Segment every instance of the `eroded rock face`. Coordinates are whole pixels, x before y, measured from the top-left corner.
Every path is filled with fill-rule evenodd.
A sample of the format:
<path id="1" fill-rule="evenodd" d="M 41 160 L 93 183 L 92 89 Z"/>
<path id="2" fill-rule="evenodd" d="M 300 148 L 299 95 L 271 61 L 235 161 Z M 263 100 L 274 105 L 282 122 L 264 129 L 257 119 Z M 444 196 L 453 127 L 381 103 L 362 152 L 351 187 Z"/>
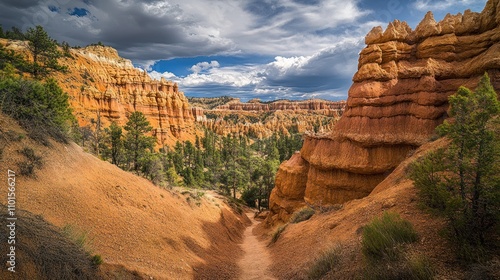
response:
<path id="1" fill-rule="evenodd" d="M 229 110 L 236 111 L 234 110 L 247 111 L 262 111 L 266 112 L 279 110 L 286 111 L 311 111 L 320 112 L 325 115 L 332 115 L 338 114 L 339 110 L 343 110 L 345 106 L 345 101 L 332 101 L 316 99 L 301 101 L 278 100 L 273 102 L 265 103 L 260 102 L 258 99 L 253 99 L 248 102 L 242 102 L 237 99 L 229 102 L 226 104 L 218 106 L 216 109 L 223 110 Z"/>
<path id="2" fill-rule="evenodd" d="M 90 46 L 82 49 L 74 49 L 71 53 L 75 59 L 67 59 L 67 64 L 70 72 L 75 74 L 70 76 L 73 81 L 65 88 L 74 98 L 72 103 L 77 112 L 84 116 L 82 123 L 93 116 L 98 109 L 107 120 L 114 120 L 121 124 L 125 124 L 129 115 L 134 111 L 139 111 L 144 113 L 153 127 L 153 133 L 157 138 L 159 144 L 172 145 L 178 140 L 192 139 L 194 132 L 194 118 L 190 107 L 186 98 L 175 83 L 162 79 L 158 81 L 151 79 L 147 73 L 134 67 L 130 61 L 120 57 L 114 48 L 99 46 Z"/>
<path id="3" fill-rule="evenodd" d="M 270 197 L 271 214 L 268 221 L 284 221 L 293 210 L 302 205 L 298 201 L 315 205 L 337 204 L 366 196 L 413 150 L 427 141 L 436 128 L 446 117 L 448 96 L 456 92 L 461 85 L 474 89 L 483 73 L 488 72 L 496 90 L 500 93 L 500 0 L 489 0 L 482 13 L 467 12 L 456 15 L 448 15 L 440 22 L 435 21 L 430 11 L 413 32 L 405 22 L 395 21 L 389 24 L 385 31 L 379 27 L 374 28 L 365 38 L 366 48 L 361 51 L 357 73 L 353 77 L 353 84 L 350 89 L 346 110 L 332 132 L 325 136 L 307 135 L 300 153 L 301 160 L 294 158 L 292 162 L 300 162 L 300 172 L 306 181 L 305 186 L 297 180 L 286 179 L 296 177 L 297 173 L 290 162 L 284 162 L 279 168 L 275 189 Z M 283 191 L 291 188 L 305 192 L 302 200 Z"/>
<path id="4" fill-rule="evenodd" d="M 303 133 L 307 131 L 329 132 L 343 113 L 346 103 L 345 101 L 331 101 L 315 99 L 316 100 L 295 101 L 281 100 L 267 103 L 263 103 L 256 99 L 251 100 L 248 102 L 242 102 L 238 99 L 235 99 L 211 109 L 204 109 L 200 112 L 196 112 L 196 119 L 205 127 L 215 132 L 220 135 L 245 135 L 255 137 L 260 139 L 269 137 L 275 133 L 278 132 L 288 135 L 293 132 Z M 198 116 L 203 113 L 205 117 Z"/>
<path id="5" fill-rule="evenodd" d="M 96 45 L 75 49 L 70 49 L 69 54 L 58 62 L 67 67 L 67 72 L 54 74 L 60 85 L 70 96 L 70 102 L 80 125 L 86 125 L 97 119 L 98 111 L 105 128 L 112 120 L 123 126 L 126 123 L 130 114 L 135 111 L 143 112 L 153 127 L 153 135 L 157 137 L 159 145 L 173 145 L 178 140 L 193 140 L 196 132 L 194 126 L 195 120 L 187 99 L 174 82 L 164 80 L 152 80 L 146 72 L 134 67 L 131 61 L 120 57 L 114 48 Z M 23 54 L 29 59 L 29 55 L 26 50 L 26 42 L 1 39 L 0 43 L 11 49 Z"/>

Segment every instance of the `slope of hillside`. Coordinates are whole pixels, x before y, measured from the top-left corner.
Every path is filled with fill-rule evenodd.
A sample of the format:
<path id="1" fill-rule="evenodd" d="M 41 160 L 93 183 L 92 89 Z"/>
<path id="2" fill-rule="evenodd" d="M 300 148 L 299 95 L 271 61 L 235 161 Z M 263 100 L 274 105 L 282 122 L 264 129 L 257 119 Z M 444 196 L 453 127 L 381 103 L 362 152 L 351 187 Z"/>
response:
<path id="1" fill-rule="evenodd" d="M 289 224 L 276 243 L 272 245 L 270 250 L 273 261 L 272 271 L 278 279 L 308 279 L 308 272 L 321 253 L 335 246 L 340 246 L 340 261 L 323 279 L 363 279 L 363 268 L 367 264 L 361 252 L 361 237 L 363 226 L 367 224 L 375 217 L 379 217 L 386 211 L 396 212 L 413 224 L 419 236 L 418 243 L 413 244 L 407 249 L 413 256 L 418 255 L 427 257 L 429 262 L 436 271 L 436 279 L 498 279 L 500 268 L 500 259 L 498 255 L 493 260 L 477 270 L 475 277 L 487 275 L 482 273 L 489 273 L 492 278 L 466 278 L 476 268 L 466 267 L 454 259 L 454 248 L 441 232 L 447 222 L 422 210 L 412 181 L 407 178 L 407 172 L 409 164 L 430 151 L 447 145 L 447 140 L 441 139 L 426 144 L 419 148 L 415 153 L 400 164 L 391 175 L 381 182 L 369 196 L 360 199 L 352 200 L 339 207 L 333 208 L 323 213 L 318 212 L 310 220 L 296 224 Z M 258 230 L 265 238 L 273 228 L 265 228 L 263 223 Z"/>
<path id="2" fill-rule="evenodd" d="M 17 151 L 25 147 L 32 147 L 35 152 L 43 157 L 43 168 L 36 171 L 36 178 L 21 176 L 17 171 L 16 195 L 18 208 L 40 216 L 52 225 L 61 228 L 69 225 L 77 231 L 88 235 L 88 246 L 93 254 L 100 254 L 104 261 L 101 271 L 105 278 L 116 279 L 131 279 L 135 277 L 161 279 L 208 279 L 215 276 L 219 279 L 237 279 L 239 273 L 237 262 L 243 252 L 239 247 L 246 217 L 237 214 L 216 194 L 207 192 L 202 195 L 192 195 L 160 189 L 144 179 L 124 171 L 109 163 L 104 162 L 85 152 L 75 144 L 63 145 L 55 142 L 52 147 L 41 146 L 25 137 L 26 133 L 15 124 L 12 119 L 0 115 L 0 148 L 4 148 L 0 165 L 0 174 L 7 174 L 7 169 L 19 170 L 17 163 L 26 160 Z M 6 204 L 7 188 L 1 188 L 0 195 L 2 204 Z M 19 269 L 26 269 L 20 264 Z"/>

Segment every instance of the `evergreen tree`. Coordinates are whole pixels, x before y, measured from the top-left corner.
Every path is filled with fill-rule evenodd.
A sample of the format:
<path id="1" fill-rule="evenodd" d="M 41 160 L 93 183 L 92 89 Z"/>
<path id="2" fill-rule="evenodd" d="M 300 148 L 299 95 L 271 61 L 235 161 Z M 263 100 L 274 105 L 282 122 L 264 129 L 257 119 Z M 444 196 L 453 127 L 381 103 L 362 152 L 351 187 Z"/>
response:
<path id="1" fill-rule="evenodd" d="M 4 35 L 5 35 L 5 38 L 13 40 L 25 40 L 26 38 L 22 31 L 18 28 L 16 27 L 12 27 L 11 30 L 7 30 Z"/>
<path id="2" fill-rule="evenodd" d="M 152 128 L 149 122 L 146 118 L 142 112 L 135 111 L 131 114 L 127 123 L 124 128 L 127 132 L 126 137 L 125 135 L 124 145 L 127 150 L 129 154 L 129 159 L 133 165 L 133 170 L 139 171 L 140 167 L 140 160 L 147 154 L 148 150 L 153 150 L 155 142 L 154 137 L 146 136 L 147 133 L 151 132 Z"/>
<path id="3" fill-rule="evenodd" d="M 444 213 L 449 220 L 455 240 L 460 241 L 460 250 L 468 250 L 469 246 L 475 247 L 484 245 L 486 232 L 498 223 L 500 204 L 500 163 L 500 123 L 498 117 L 500 113 L 500 104 L 497 99 L 497 95 L 490 83 L 489 78 L 485 73 L 474 93 L 462 86 L 455 95 L 449 97 L 451 121 L 446 121 L 438 128 L 438 132 L 452 141 L 449 148 L 434 153 L 414 164 L 410 175 L 426 204 Z"/>
<path id="4" fill-rule="evenodd" d="M 58 50 L 56 41 L 49 37 L 43 27 L 38 25 L 34 28 L 29 28 L 25 34 L 25 38 L 29 41 L 28 48 L 33 58 L 33 63 L 31 67 L 31 72 L 35 78 L 39 78 L 47 75 L 51 71 L 55 70 L 60 71 L 64 69 L 57 61 L 61 56 L 60 52 Z"/>
<path id="5" fill-rule="evenodd" d="M 60 88 L 55 80 L 50 79 L 43 83 L 35 81 L 26 80 L 22 78 L 9 77 L 0 80 L 0 110 L 17 120 L 29 133 L 32 138 L 38 140 L 44 144 L 49 144 L 45 136 L 49 136 L 58 141 L 67 142 L 69 129 L 75 120 L 68 102 L 68 95 Z"/>
<path id="6" fill-rule="evenodd" d="M 122 155 L 123 147 L 122 133 L 122 129 L 116 122 L 112 122 L 110 126 L 104 130 L 106 141 L 105 145 L 110 158 L 112 163 L 116 165 L 120 165 L 120 159 Z"/>

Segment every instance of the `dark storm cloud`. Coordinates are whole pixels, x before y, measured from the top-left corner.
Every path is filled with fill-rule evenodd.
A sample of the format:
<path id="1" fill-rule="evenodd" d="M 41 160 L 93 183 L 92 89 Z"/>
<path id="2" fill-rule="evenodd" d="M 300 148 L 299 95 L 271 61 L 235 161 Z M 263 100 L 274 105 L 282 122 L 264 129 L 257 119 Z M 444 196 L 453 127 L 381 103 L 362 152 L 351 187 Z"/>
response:
<path id="1" fill-rule="evenodd" d="M 38 5 L 37 1 L 29 0 L 3 0 L 1 4 L 7 7 L 23 9 L 34 7 L 38 6 Z"/>
<path id="2" fill-rule="evenodd" d="M 117 1 L 88 1 L 47 0 L 43 1 L 1 1 L 0 6 L 0 23 L 6 28 L 16 26 L 25 30 L 36 25 L 42 25 L 52 37 L 59 41 L 66 41 L 73 45 L 83 46 L 100 41 L 117 48 L 120 53 L 139 63 L 154 60 L 186 55 L 192 55 L 198 51 L 200 55 L 207 55 L 227 50 L 231 48 L 230 42 L 204 33 L 196 17 L 188 15 L 177 5 L 162 1 Z"/>

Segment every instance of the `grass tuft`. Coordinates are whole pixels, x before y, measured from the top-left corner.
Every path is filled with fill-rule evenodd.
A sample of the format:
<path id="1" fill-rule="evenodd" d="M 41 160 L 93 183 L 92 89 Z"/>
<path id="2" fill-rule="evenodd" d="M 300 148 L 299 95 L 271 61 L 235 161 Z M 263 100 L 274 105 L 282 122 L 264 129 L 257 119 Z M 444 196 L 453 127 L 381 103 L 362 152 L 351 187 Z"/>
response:
<path id="1" fill-rule="evenodd" d="M 290 223 L 295 224 L 295 223 L 299 223 L 303 221 L 305 221 L 309 219 L 315 214 L 315 210 L 309 207 L 304 207 L 300 209 L 293 214 L 290 219 Z"/>
<path id="2" fill-rule="evenodd" d="M 418 240 L 418 235 L 410 222 L 401 218 L 397 213 L 389 212 L 385 212 L 382 217 L 376 218 L 369 224 L 364 227 L 362 237 L 362 246 L 363 254 L 370 260 L 376 261 L 382 258 L 395 259 L 398 257 L 399 250 L 397 245 L 414 242 Z"/>
<path id="3" fill-rule="evenodd" d="M 320 279 L 330 271 L 340 264 L 341 259 L 342 255 L 342 249 L 340 245 L 336 245 L 324 252 L 317 258 L 312 266 L 308 272 L 308 279 L 314 280 L 316 279 Z"/>
<path id="4" fill-rule="evenodd" d="M 17 164 L 20 170 L 20 174 L 24 176 L 36 177 L 35 176 L 35 168 L 40 169 L 43 165 L 42 156 L 37 155 L 33 149 L 26 147 L 18 151 L 21 154 L 25 157 L 25 161 L 19 162 Z"/>
<path id="5" fill-rule="evenodd" d="M 269 244 L 267 245 L 269 246 L 277 242 L 277 241 L 288 225 L 287 223 L 276 228 L 272 235 L 272 238 Z"/>

